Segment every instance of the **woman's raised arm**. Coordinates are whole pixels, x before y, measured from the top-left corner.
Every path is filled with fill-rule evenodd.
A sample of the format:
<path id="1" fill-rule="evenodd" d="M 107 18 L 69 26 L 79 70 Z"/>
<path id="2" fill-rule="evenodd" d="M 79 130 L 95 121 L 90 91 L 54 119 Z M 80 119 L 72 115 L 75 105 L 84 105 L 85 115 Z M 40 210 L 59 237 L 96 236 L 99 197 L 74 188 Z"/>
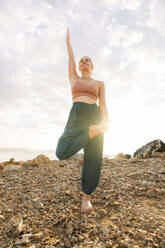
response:
<path id="1" fill-rule="evenodd" d="M 75 77 L 78 77 L 78 75 L 76 71 L 76 66 L 73 52 L 70 41 L 70 37 L 69 28 L 67 28 L 67 34 L 66 38 L 67 48 L 69 58 L 68 71 L 69 79 L 71 83 L 73 81 Z"/>

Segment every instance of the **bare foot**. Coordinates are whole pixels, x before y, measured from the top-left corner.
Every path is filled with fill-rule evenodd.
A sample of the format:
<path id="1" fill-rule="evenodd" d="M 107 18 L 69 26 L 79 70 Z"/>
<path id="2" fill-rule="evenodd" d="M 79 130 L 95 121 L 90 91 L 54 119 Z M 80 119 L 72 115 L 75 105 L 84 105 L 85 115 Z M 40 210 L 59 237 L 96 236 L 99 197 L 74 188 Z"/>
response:
<path id="1" fill-rule="evenodd" d="M 90 201 L 90 195 L 84 194 L 81 207 L 81 212 L 87 213 L 92 209 L 92 205 Z"/>
<path id="2" fill-rule="evenodd" d="M 108 128 L 107 124 L 103 123 L 102 124 L 92 125 L 89 127 L 89 133 L 88 131 L 89 137 L 91 139 L 100 134 L 106 131 Z"/>

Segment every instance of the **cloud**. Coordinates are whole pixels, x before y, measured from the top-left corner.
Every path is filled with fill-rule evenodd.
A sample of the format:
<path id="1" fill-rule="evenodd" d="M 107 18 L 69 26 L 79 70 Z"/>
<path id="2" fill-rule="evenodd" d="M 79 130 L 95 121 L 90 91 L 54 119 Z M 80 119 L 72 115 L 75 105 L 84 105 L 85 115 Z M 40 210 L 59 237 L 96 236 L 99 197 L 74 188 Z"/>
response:
<path id="1" fill-rule="evenodd" d="M 139 8 L 141 4 L 141 1 L 139 0 L 123 0 L 122 3 L 122 7 L 127 9 L 131 11 L 134 11 L 138 9 L 136 8 Z"/>
<path id="2" fill-rule="evenodd" d="M 148 21 L 148 25 L 151 27 L 155 27 L 160 33 L 164 38 L 165 35 L 164 28 L 165 18 L 164 14 L 165 2 L 162 0 L 157 0 L 159 1 L 153 0 L 151 6 L 151 12 L 150 17 Z"/>

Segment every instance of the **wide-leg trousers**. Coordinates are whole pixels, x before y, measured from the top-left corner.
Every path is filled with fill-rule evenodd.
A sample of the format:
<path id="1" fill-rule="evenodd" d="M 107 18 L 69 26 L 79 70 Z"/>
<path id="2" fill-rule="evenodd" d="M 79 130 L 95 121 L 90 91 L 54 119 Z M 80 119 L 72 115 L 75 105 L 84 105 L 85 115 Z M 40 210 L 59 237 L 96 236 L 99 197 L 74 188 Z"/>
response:
<path id="1" fill-rule="evenodd" d="M 84 153 L 83 158 L 82 170 L 81 181 L 82 190 L 87 194 L 91 194 L 96 188 L 99 182 L 102 164 L 103 152 L 104 134 L 102 133 L 96 136 L 92 139 L 89 139 L 88 131 L 90 125 L 99 124 L 101 123 L 101 113 L 99 107 L 95 104 L 90 104 L 82 102 L 74 102 L 70 111 L 68 119 L 64 130 L 57 143 L 56 152 L 56 157 L 60 160 L 64 160 L 72 156 L 76 153 L 83 148 Z"/>

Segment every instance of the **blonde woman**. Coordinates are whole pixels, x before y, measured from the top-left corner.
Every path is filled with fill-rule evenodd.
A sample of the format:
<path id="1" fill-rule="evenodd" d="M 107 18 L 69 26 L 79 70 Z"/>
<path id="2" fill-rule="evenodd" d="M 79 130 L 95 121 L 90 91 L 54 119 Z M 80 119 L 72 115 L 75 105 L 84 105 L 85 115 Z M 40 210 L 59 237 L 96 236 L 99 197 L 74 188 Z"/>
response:
<path id="1" fill-rule="evenodd" d="M 81 78 L 76 71 L 76 67 L 73 50 L 71 46 L 69 29 L 67 29 L 67 34 L 66 38 L 67 48 L 69 58 L 68 73 L 72 96 L 72 105 L 66 125 L 63 132 L 58 141 L 56 149 L 56 155 L 59 160 L 64 160 L 74 155 L 83 148 L 84 152 L 83 159 L 81 183 L 83 192 L 83 196 L 81 208 L 81 212 L 87 213 L 92 208 L 91 199 L 91 195 L 96 188 L 99 182 L 102 162 L 103 152 L 104 132 L 108 129 L 109 117 L 105 100 L 105 87 L 104 82 L 96 80 L 91 76 L 94 66 L 90 57 L 86 56 L 82 57 L 79 62 L 79 70 L 81 73 Z M 97 104 L 97 99 L 99 99 L 99 107 Z"/>

